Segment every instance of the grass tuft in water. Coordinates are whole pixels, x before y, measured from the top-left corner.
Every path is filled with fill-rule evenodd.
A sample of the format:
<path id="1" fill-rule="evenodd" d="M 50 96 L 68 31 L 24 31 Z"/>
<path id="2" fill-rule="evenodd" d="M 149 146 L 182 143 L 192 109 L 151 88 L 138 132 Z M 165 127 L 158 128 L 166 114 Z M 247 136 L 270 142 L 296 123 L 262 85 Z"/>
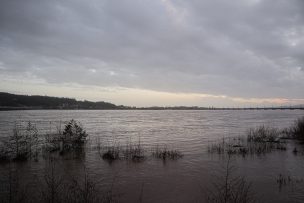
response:
<path id="1" fill-rule="evenodd" d="M 262 155 L 276 150 L 283 151 L 287 150 L 286 143 L 279 141 L 272 142 L 268 141 L 263 141 L 262 143 L 261 139 L 257 139 L 255 142 L 256 139 L 252 139 L 248 140 L 240 138 L 223 138 L 222 140 L 208 145 L 208 152 L 211 153 L 222 154 L 241 155 L 245 157 L 245 156 L 250 155 Z"/>
<path id="2" fill-rule="evenodd" d="M 279 140 L 279 131 L 275 128 L 268 127 L 263 125 L 264 126 L 262 126 L 255 128 L 250 128 L 247 133 L 247 138 L 248 142 L 278 142 Z"/>
<path id="3" fill-rule="evenodd" d="M 214 182 L 212 187 L 208 189 L 207 202 L 212 203 L 252 203 L 257 201 L 251 187 L 251 183 L 247 182 L 244 177 L 235 175 L 236 167 L 232 163 L 231 156 L 232 155 L 228 154 L 227 162 L 221 174 L 222 175 L 215 176 L 216 178 Z"/>
<path id="4" fill-rule="evenodd" d="M 170 160 L 176 160 L 183 157 L 184 155 L 178 150 L 170 150 L 165 147 L 161 149 L 158 147 L 153 151 L 152 152 L 152 156 L 159 159 L 165 160 L 169 159 Z"/>
<path id="5" fill-rule="evenodd" d="M 301 140 L 303 143 L 304 141 L 304 117 L 303 117 L 301 118 L 300 118 L 296 121 L 294 125 L 291 129 L 292 129 L 293 138 Z"/>
<path id="6" fill-rule="evenodd" d="M 118 146 L 110 146 L 112 147 L 108 147 L 108 149 L 101 155 L 102 159 L 111 161 L 118 160 L 122 157 L 120 157 L 121 152 L 120 151 L 120 147 Z"/>
<path id="7" fill-rule="evenodd" d="M 141 143 L 140 138 L 139 136 L 137 143 L 132 143 L 130 139 L 128 143 L 127 143 L 124 150 L 123 149 L 124 158 L 128 160 L 131 160 L 136 162 L 143 161 L 145 159 L 145 155 L 144 150 Z"/>

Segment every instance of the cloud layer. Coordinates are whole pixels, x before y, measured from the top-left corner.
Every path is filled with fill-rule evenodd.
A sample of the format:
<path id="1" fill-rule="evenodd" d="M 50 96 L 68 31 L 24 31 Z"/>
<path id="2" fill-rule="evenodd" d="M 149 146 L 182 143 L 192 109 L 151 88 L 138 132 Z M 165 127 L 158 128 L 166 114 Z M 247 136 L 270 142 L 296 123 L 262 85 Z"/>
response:
<path id="1" fill-rule="evenodd" d="M 0 6 L 0 77 L 17 78 L 24 75 L 56 85 L 69 83 L 90 86 L 131 88 L 164 92 L 217 95 L 239 98 L 275 98 L 304 99 L 304 2 L 300 0 L 236 0 L 232 1 L 218 0 L 191 0 L 187 1 L 175 0 L 123 0 L 119 1 L 107 0 L 91 0 L 87 1 L 77 0 L 2 0 Z"/>

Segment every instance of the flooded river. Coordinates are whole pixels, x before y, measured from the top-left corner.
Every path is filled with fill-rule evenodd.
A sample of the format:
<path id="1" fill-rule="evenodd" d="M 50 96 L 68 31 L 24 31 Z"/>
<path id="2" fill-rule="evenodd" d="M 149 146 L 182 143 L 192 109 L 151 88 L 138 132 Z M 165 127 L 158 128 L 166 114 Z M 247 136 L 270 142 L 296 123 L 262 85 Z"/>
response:
<path id="1" fill-rule="evenodd" d="M 107 111 L 89 110 L 37 110 L 33 111 L 0 111 L 0 139 L 5 140 L 7 136 L 11 134 L 15 122 L 20 123 L 30 121 L 36 125 L 41 135 L 55 131 L 59 123 L 74 119 L 81 122 L 89 136 L 85 154 L 82 159 L 76 159 L 68 158 L 58 161 L 58 166 L 67 174 L 80 174 L 85 169 L 92 179 L 96 180 L 98 187 L 111 187 L 120 202 L 205 202 L 208 195 L 208 190 L 221 176 L 226 161 L 221 155 L 208 153 L 208 145 L 223 138 L 234 137 L 245 137 L 248 129 L 263 125 L 282 129 L 291 126 L 295 120 L 304 115 L 304 111 L 298 110 L 242 110 L 226 111 L 216 110 L 212 111 L 144 110 L 111 110 Z M 304 155 L 299 152 L 297 156 L 292 151 L 295 145 L 292 141 L 288 141 L 286 151 L 277 151 L 261 156 L 232 156 L 231 161 L 236 175 L 244 176 L 247 181 L 251 183 L 251 187 L 256 199 L 260 202 L 304 202 Z M 122 146 L 131 140 L 133 142 L 140 142 L 147 156 L 144 161 L 136 163 L 124 160 L 118 160 L 110 163 L 102 159 L 96 149 L 97 144 L 104 146 L 110 146 L 115 142 Z M 20 180 L 32 187 L 42 177 L 45 165 L 44 160 L 13 164 L 19 171 Z M 149 151 L 157 146 L 161 146 L 181 151 L 184 155 L 181 159 L 164 161 L 153 158 Z M 293 179 L 282 186 L 277 183 L 279 175 Z M 8 164 L 0 164 L 1 173 L 0 178 L 4 180 Z"/>

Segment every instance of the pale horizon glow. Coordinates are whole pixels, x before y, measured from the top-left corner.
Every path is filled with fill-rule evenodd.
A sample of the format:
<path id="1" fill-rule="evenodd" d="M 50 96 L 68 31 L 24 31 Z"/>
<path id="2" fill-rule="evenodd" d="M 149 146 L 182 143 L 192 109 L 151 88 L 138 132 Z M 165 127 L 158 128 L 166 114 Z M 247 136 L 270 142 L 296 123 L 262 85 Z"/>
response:
<path id="1" fill-rule="evenodd" d="M 193 93 L 176 93 L 164 92 L 132 88 L 114 87 L 106 87 L 102 88 L 97 86 L 83 86 L 75 84 L 64 84 L 59 86 L 57 85 L 45 83 L 44 81 L 24 81 L 6 80 L 0 82 L 0 91 L 5 91 L 9 90 L 9 93 L 32 95 L 63 97 L 74 98 L 78 100 L 101 101 L 110 102 L 119 105 L 142 107 L 161 106 L 161 107 L 176 106 L 188 106 L 211 107 L 261 107 L 282 106 L 299 105 L 304 103 L 304 99 L 271 98 L 247 98 L 231 97 L 224 95 L 217 95 Z"/>

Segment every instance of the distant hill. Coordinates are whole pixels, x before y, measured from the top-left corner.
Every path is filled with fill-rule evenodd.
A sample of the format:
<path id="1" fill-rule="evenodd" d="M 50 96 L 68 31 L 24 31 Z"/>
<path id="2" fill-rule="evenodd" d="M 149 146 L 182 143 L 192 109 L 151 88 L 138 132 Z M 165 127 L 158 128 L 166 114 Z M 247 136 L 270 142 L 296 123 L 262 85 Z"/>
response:
<path id="1" fill-rule="evenodd" d="M 19 95 L 1 92 L 0 93 L 0 110 L 21 109 L 126 109 L 129 107 L 122 106 L 118 106 L 114 104 L 102 101 L 98 102 L 84 101 L 77 101 L 76 99 L 68 98 L 64 98 L 44 96 L 37 96 Z"/>

